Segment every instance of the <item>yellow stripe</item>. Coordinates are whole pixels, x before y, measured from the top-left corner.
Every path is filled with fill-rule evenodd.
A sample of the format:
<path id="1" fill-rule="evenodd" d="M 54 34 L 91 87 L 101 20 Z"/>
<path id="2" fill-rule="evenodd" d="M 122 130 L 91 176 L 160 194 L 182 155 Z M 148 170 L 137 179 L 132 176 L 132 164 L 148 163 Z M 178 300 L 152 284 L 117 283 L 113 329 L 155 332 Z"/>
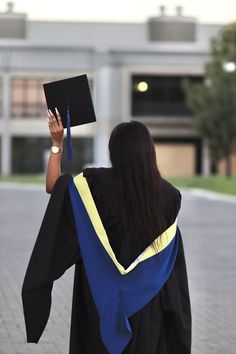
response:
<path id="1" fill-rule="evenodd" d="M 147 247 L 141 255 L 126 269 L 119 263 L 112 249 L 106 232 L 100 217 L 94 201 L 86 179 L 83 175 L 83 172 L 82 172 L 73 178 L 75 185 L 79 193 L 96 233 L 105 249 L 121 274 L 126 274 L 132 270 L 139 263 L 153 256 L 157 253 L 161 252 L 171 242 L 175 235 L 177 226 L 177 217 L 174 222 L 174 223 L 155 239 L 151 245 Z M 158 251 L 156 252 L 152 246 L 154 243 L 157 247 Z"/>

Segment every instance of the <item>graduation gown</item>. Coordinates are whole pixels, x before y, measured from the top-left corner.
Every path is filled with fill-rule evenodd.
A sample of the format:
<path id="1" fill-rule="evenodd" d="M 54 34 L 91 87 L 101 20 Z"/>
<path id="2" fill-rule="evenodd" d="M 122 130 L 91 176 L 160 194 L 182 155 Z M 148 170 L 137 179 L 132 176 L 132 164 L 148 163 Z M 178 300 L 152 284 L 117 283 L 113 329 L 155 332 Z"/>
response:
<path id="1" fill-rule="evenodd" d="M 61 175 L 54 186 L 27 269 L 22 289 L 22 297 L 26 328 L 27 341 L 37 343 L 41 336 L 47 323 L 50 312 L 53 282 L 61 276 L 70 266 L 75 265 L 69 354 L 191 354 L 191 310 L 186 266 L 182 238 L 177 221 L 177 217 L 181 204 L 181 195 L 179 190 L 163 179 L 166 198 L 165 215 L 169 229 L 163 235 L 160 251 L 155 255 L 150 248 L 141 250 L 133 245 L 131 252 L 123 233 L 119 211 L 114 194 L 113 168 L 100 168 L 87 168 L 74 178 L 68 173 Z M 154 237 L 153 242 L 159 241 L 160 237 Z"/>

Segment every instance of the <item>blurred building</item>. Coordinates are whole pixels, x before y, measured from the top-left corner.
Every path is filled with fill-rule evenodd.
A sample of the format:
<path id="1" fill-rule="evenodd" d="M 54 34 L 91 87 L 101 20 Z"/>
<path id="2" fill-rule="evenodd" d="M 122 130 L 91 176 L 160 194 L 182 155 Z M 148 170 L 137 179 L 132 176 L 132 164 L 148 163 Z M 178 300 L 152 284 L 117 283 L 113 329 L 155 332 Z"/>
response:
<path id="1" fill-rule="evenodd" d="M 45 102 L 42 84 L 51 81 L 87 73 L 92 91 L 97 118 L 97 122 L 72 129 L 75 162 L 69 164 L 63 160 L 63 168 L 76 172 L 86 165 L 108 166 L 109 160 L 107 144 L 112 128 L 120 122 L 134 119 L 145 123 L 149 129 L 156 144 L 157 158 L 161 170 L 164 176 L 206 174 L 214 168 L 209 163 L 207 144 L 192 127 L 191 113 L 186 106 L 182 85 L 183 80 L 187 78 L 193 81 L 202 81 L 204 77 L 204 65 L 208 57 L 210 41 L 221 29 L 220 25 L 199 24 L 194 18 L 185 17 L 180 6 L 176 10 L 176 16 L 166 16 L 164 6 L 160 10 L 160 15 L 149 19 L 144 23 L 100 23 L 29 21 L 26 14 L 15 13 L 10 1 L 7 11 L 0 14 L 0 132 L 1 144 L 0 153 L 1 173 L 5 175 L 12 173 L 44 173 L 51 141 L 48 128 Z"/>

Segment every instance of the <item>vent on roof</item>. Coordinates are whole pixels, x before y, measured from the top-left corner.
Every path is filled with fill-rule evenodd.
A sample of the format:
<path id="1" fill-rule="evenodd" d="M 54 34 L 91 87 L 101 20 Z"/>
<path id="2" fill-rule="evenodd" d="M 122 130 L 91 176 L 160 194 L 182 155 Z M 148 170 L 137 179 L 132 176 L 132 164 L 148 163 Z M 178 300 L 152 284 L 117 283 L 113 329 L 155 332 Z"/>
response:
<path id="1" fill-rule="evenodd" d="M 164 6 L 160 6 L 160 16 L 155 17 L 151 17 L 148 21 L 148 26 L 149 40 L 153 41 L 170 42 L 194 42 L 196 37 L 196 19 L 192 17 L 187 17 L 182 14 L 182 7 L 177 5 L 176 10 L 176 16 L 166 16 L 166 10 Z"/>
<path id="2" fill-rule="evenodd" d="M 26 38 L 26 24 L 27 18 L 26 14 L 16 13 L 12 10 L 14 10 L 14 3 L 12 2 L 8 2 L 7 5 L 7 10 L 4 12 L 0 13 L 0 39 L 22 39 Z"/>

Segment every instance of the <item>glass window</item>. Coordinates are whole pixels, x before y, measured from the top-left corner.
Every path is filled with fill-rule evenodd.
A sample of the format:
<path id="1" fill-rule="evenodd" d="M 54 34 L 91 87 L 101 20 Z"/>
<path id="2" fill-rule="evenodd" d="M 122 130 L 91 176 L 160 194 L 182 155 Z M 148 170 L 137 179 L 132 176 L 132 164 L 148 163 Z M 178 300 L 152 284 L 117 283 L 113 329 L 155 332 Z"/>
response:
<path id="1" fill-rule="evenodd" d="M 44 116 L 46 107 L 43 89 L 43 84 L 49 80 L 34 78 L 13 78 L 11 82 L 12 87 L 11 96 L 11 113 L 12 117 L 37 117 Z"/>
<path id="2" fill-rule="evenodd" d="M 185 96 L 183 88 L 183 80 L 188 79 L 194 82 L 202 82 L 204 77 L 196 76 L 164 76 L 142 75 L 134 75 L 132 78 L 132 116 L 159 116 L 157 115 L 167 116 L 190 115 L 191 113 L 185 103 Z"/>
<path id="3" fill-rule="evenodd" d="M 44 94 L 43 85 L 44 83 L 62 79 L 60 78 L 51 77 L 47 78 L 24 78 L 13 78 L 11 82 L 11 113 L 12 117 L 40 117 L 45 116 L 47 107 Z M 93 86 L 93 82 L 90 78 L 89 84 L 92 94 Z"/>
<path id="4" fill-rule="evenodd" d="M 47 158 L 51 145 L 51 138 L 37 137 L 13 137 L 12 142 L 12 167 L 13 173 L 18 174 L 24 174 L 44 173 L 46 170 Z M 64 145 L 65 151 L 63 151 L 62 162 L 62 174 L 65 171 L 69 171 L 72 173 L 79 173 L 82 169 L 85 164 L 89 164 L 93 162 L 93 138 L 89 138 L 73 137 L 73 161 L 69 163 L 66 159 L 66 139 L 65 137 Z"/>

